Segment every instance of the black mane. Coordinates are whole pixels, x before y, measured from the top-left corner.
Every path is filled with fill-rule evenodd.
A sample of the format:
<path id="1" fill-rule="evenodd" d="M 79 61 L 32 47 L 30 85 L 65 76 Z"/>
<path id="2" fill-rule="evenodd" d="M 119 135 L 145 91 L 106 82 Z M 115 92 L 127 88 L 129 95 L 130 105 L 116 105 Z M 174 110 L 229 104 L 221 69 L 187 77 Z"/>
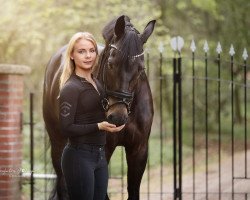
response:
<path id="1" fill-rule="evenodd" d="M 138 35 L 138 33 L 132 26 L 128 26 L 125 28 L 125 32 L 121 38 L 119 38 L 119 40 L 117 44 L 117 48 L 119 49 L 121 55 L 121 59 L 122 63 L 126 62 L 126 60 L 131 59 L 135 56 L 140 54 L 143 52 L 142 45 L 142 44 Z"/>

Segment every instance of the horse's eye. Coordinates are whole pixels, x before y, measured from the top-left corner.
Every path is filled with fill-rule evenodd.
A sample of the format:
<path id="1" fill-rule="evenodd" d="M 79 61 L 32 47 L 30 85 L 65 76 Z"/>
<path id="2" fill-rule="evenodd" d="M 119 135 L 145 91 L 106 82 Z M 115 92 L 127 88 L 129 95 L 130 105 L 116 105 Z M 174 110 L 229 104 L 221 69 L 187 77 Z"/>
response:
<path id="1" fill-rule="evenodd" d="M 113 50 L 115 49 L 111 49 L 110 53 L 110 57 L 114 57 L 116 55 L 116 51 Z"/>
<path id="2" fill-rule="evenodd" d="M 111 62 L 108 62 L 108 69 L 113 69 L 113 66 Z"/>
<path id="3" fill-rule="evenodd" d="M 108 59 L 108 69 L 113 69 L 113 65 L 112 58 L 110 56 Z"/>

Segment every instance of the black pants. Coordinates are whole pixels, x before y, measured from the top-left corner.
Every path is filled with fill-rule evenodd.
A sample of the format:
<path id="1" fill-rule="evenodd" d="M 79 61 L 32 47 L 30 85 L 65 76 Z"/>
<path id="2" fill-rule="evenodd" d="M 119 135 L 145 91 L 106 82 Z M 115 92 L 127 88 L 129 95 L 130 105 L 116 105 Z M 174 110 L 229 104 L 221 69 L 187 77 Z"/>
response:
<path id="1" fill-rule="evenodd" d="M 63 174 L 65 179 L 70 200 L 104 200 L 107 191 L 108 179 L 108 170 L 104 147 L 85 144 L 81 145 L 68 145 L 64 149 L 62 156 L 62 166 Z"/>

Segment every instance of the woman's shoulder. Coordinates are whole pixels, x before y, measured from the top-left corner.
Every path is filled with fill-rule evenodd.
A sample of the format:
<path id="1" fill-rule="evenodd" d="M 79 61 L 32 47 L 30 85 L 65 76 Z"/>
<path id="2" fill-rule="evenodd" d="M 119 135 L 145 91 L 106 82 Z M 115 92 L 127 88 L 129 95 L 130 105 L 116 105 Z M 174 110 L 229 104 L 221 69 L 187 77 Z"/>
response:
<path id="1" fill-rule="evenodd" d="M 79 81 L 72 76 L 66 81 L 66 82 L 64 86 L 62 87 L 61 92 L 61 93 L 68 92 L 77 92 L 81 90 L 81 89 Z"/>

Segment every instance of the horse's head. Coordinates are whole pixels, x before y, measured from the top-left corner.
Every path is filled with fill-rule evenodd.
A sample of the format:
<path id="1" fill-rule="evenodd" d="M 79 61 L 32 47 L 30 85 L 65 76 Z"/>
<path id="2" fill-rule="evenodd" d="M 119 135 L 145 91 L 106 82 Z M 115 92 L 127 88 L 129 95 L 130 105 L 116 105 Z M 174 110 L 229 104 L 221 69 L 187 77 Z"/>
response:
<path id="1" fill-rule="evenodd" d="M 104 57 L 100 64 L 103 65 L 102 78 L 107 97 L 103 102 L 103 104 L 107 112 L 108 121 L 117 125 L 121 125 L 126 123 L 128 119 L 128 115 L 133 112 L 132 107 L 133 101 L 136 95 L 135 90 L 140 76 L 144 71 L 144 53 L 143 46 L 153 31 L 155 22 L 155 20 L 149 22 L 141 34 L 136 30 L 130 22 L 129 18 L 125 16 L 120 16 L 113 24 L 113 28 L 111 27 L 108 28 L 112 31 L 107 31 L 108 27 L 104 28 L 103 35 L 106 40 L 106 47 L 104 51 Z"/>

